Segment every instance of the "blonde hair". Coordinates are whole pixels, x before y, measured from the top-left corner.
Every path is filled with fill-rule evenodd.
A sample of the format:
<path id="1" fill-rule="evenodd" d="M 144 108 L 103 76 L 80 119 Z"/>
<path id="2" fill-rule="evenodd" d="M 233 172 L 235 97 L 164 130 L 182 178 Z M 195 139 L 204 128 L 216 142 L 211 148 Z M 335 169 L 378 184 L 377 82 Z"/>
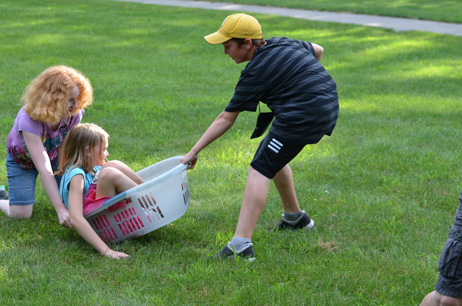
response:
<path id="1" fill-rule="evenodd" d="M 93 89 L 88 79 L 80 72 L 70 67 L 61 65 L 51 67 L 45 70 L 30 83 L 26 88 L 25 93 L 21 99 L 25 106 L 25 111 L 32 119 L 47 123 L 57 122 L 64 118 L 68 118 L 77 114 L 80 110 L 92 104 L 93 98 Z M 76 85 L 79 89 L 80 94 L 77 100 L 77 106 L 71 113 L 69 110 L 68 101 L 72 91 Z"/>
<path id="2" fill-rule="evenodd" d="M 101 154 L 105 149 L 103 145 L 107 143 L 109 136 L 109 134 L 100 127 L 91 123 L 85 123 L 74 126 L 66 136 L 62 144 L 59 148 L 59 167 L 56 173 L 58 175 L 62 175 L 66 170 L 76 168 L 76 167 L 83 168 L 86 173 L 91 171 L 93 168 L 93 161 L 86 158 L 86 148 L 92 149 L 99 144 L 101 145 Z"/>

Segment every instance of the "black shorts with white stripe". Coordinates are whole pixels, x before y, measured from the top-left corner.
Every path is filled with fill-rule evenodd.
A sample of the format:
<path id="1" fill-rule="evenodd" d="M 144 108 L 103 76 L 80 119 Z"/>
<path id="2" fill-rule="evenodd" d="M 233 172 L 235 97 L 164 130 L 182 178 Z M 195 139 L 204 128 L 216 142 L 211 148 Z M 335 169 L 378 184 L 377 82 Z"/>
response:
<path id="1" fill-rule="evenodd" d="M 250 165 L 261 174 L 271 179 L 287 164 L 298 155 L 305 145 L 295 144 L 287 142 L 283 139 L 278 138 L 275 136 L 270 131 L 261 142 Z"/>

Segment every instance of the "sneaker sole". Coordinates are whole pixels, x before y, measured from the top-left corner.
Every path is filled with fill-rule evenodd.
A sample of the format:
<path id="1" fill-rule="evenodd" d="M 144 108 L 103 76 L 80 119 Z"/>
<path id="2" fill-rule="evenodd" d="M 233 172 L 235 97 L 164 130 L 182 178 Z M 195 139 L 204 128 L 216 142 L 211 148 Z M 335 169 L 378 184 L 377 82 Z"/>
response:
<path id="1" fill-rule="evenodd" d="M 225 258 L 221 258 L 219 259 L 226 260 L 236 260 L 236 257 L 238 257 L 240 258 L 237 260 L 244 261 L 253 262 L 257 259 L 254 257 L 244 257 L 238 256 L 234 257 L 236 256 L 230 256 Z"/>
<path id="2" fill-rule="evenodd" d="M 298 231 L 300 230 L 304 231 L 311 230 L 314 226 L 314 222 L 311 218 L 310 221 L 311 222 L 302 228 L 294 229 L 292 230 Z M 268 228 L 268 233 L 272 233 L 276 232 L 281 231 L 281 229 L 277 230 L 274 228 L 270 228 L 269 230 Z M 283 230 L 285 230 L 284 228 Z"/>
<path id="3" fill-rule="evenodd" d="M 303 231 L 312 229 L 314 226 L 314 221 L 311 219 L 310 223 L 301 229 L 303 230 Z"/>

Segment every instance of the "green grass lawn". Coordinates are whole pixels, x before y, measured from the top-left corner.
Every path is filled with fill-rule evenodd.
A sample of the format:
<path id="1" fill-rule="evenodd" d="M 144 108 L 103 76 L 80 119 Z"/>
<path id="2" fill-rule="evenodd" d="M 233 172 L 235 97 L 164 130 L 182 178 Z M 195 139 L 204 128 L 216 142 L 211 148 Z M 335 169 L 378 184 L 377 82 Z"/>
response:
<path id="1" fill-rule="evenodd" d="M 393 0 L 387 1 L 365 0 L 351 0 L 347 1 L 337 0 L 286 0 L 282 2 L 279 0 L 218 0 L 217 2 L 227 2 L 244 4 L 270 6 L 326 11 L 355 13 L 410 18 L 458 23 L 462 23 L 462 6 L 460 0 L 441 0 L 437 1 L 427 0 Z"/>
<path id="2" fill-rule="evenodd" d="M 282 210 L 275 187 L 271 186 L 266 207 L 257 224 L 253 238 L 256 262 L 210 260 L 208 256 L 219 251 L 232 236 L 238 216 L 249 164 L 259 140 L 249 140 L 257 114 L 244 112 L 230 131 L 200 154 L 196 170 L 188 172 L 191 194 L 191 207 L 184 216 L 170 225 L 142 237 L 112 246 L 132 256 L 127 260 L 116 261 L 101 256 L 74 231 L 60 227 L 54 211 L 39 185 L 37 189 L 37 201 L 32 219 L 19 221 L 0 215 L 0 305 L 417 305 L 433 287 L 437 276 L 437 261 L 457 209 L 459 192 L 462 187 L 460 160 L 460 141 L 462 134 L 460 83 L 462 76 L 462 38 L 421 32 L 395 32 L 390 30 L 254 14 L 262 24 L 265 37 L 282 36 L 315 42 L 326 48 L 322 62 L 337 82 L 341 106 L 338 124 L 332 136 L 306 148 L 291 164 L 300 201 L 317 224 L 311 232 L 267 234 L 267 229 L 277 224 Z M 86 111 L 83 121 L 99 124 L 110 133 L 109 151 L 112 159 L 123 160 L 137 171 L 167 157 L 185 154 L 229 101 L 243 65 L 237 65 L 223 53 L 223 47 L 207 45 L 202 36 L 215 31 L 229 12 L 148 5 L 97 0 L 75 1 L 27 1 L 3 0 L 0 5 L 0 137 L 3 148 L 19 107 L 18 102 L 26 85 L 39 73 L 50 65 L 65 64 L 81 70 L 92 82 L 95 93 L 94 105 Z M 0 157 L 0 184 L 7 185 L 4 152 Z"/>

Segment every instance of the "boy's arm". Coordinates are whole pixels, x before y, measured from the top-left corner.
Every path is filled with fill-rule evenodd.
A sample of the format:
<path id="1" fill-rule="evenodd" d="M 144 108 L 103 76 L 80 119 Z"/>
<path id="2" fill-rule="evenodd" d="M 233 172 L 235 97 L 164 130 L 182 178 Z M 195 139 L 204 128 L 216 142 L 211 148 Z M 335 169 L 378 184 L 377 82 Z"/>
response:
<path id="1" fill-rule="evenodd" d="M 125 257 L 130 257 L 126 254 L 111 250 L 93 229 L 83 215 L 83 199 L 84 179 L 82 175 L 75 175 L 71 180 L 69 186 L 69 212 L 71 224 L 76 230 L 82 238 L 83 238 L 90 244 L 100 253 L 103 255 L 117 259 Z"/>
<path id="2" fill-rule="evenodd" d="M 197 160 L 197 156 L 199 152 L 221 136 L 232 127 L 240 112 L 228 112 L 224 111 L 218 116 L 194 146 L 180 161 L 184 164 L 190 163 L 188 168 L 193 170 Z"/>
<path id="3" fill-rule="evenodd" d="M 313 47 L 315 52 L 315 57 L 319 60 L 317 61 L 321 61 L 322 56 L 324 51 L 323 47 L 321 47 L 321 46 L 314 43 L 311 43 Z"/>
<path id="4" fill-rule="evenodd" d="M 23 135 L 27 149 L 39 174 L 42 185 L 58 216 L 60 224 L 65 227 L 70 228 L 71 224 L 69 220 L 69 213 L 61 199 L 56 181 L 53 172 L 50 160 L 40 137 L 32 133 L 23 131 Z"/>

